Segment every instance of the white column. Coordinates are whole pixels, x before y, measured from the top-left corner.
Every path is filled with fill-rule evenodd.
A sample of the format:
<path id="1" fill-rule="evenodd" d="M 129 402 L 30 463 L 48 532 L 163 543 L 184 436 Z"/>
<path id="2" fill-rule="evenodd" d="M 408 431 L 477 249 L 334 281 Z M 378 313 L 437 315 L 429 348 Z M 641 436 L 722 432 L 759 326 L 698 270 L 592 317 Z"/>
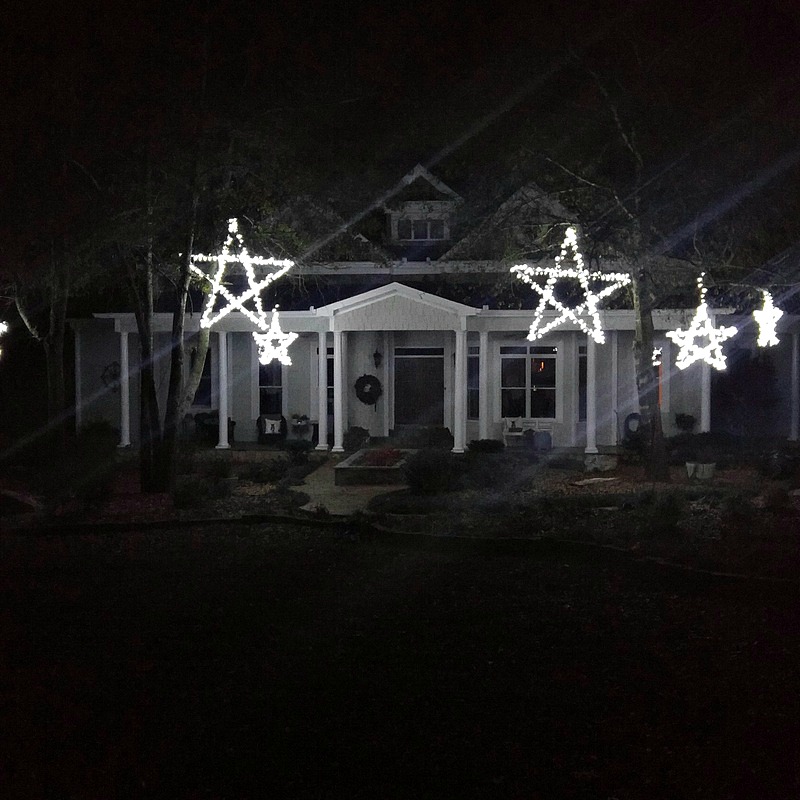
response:
<path id="1" fill-rule="evenodd" d="M 383 411 L 383 426 L 382 433 L 383 437 L 388 437 L 390 429 L 389 402 L 390 359 L 390 332 L 384 331 L 382 337 L 383 358 L 382 365 L 382 377 L 383 393 L 382 397 Z"/>
<path id="2" fill-rule="evenodd" d="M 704 361 L 700 363 L 701 375 L 701 409 L 700 432 L 706 432 L 710 431 L 710 410 L 711 368 L 709 364 Z"/>
<path id="3" fill-rule="evenodd" d="M 81 342 L 80 329 L 76 327 L 74 330 L 74 373 L 75 395 L 75 425 L 76 431 L 79 431 L 82 425 L 82 383 L 81 379 L 82 371 L 82 363 Z"/>
<path id="4" fill-rule="evenodd" d="M 131 445 L 130 432 L 130 395 L 129 362 L 128 332 L 122 331 L 120 334 L 120 412 L 121 416 L 120 423 L 120 438 L 119 447 L 128 447 Z"/>
<path id="5" fill-rule="evenodd" d="M 453 431 L 454 441 L 452 452 L 461 453 L 465 452 L 466 436 L 466 369 L 467 347 L 467 330 L 456 330 L 455 335 L 455 352 L 454 389 L 453 395 L 454 401 Z"/>
<path id="6" fill-rule="evenodd" d="M 226 449 L 230 447 L 228 439 L 228 363 L 227 340 L 227 332 L 218 330 L 218 363 L 219 367 L 218 374 L 219 415 L 218 440 L 217 449 Z"/>
<path id="7" fill-rule="evenodd" d="M 489 406 L 488 353 L 488 331 L 481 331 L 479 334 L 479 439 L 485 439 L 489 438 Z"/>
<path id="8" fill-rule="evenodd" d="M 792 333 L 792 369 L 791 376 L 792 384 L 791 421 L 789 437 L 791 441 L 796 442 L 798 437 L 798 426 L 800 422 L 797 415 L 800 415 L 800 363 L 797 362 L 800 357 L 800 334 Z"/>
<path id="9" fill-rule="evenodd" d="M 316 449 L 327 451 L 328 447 L 328 421 L 327 398 L 327 332 L 318 332 L 318 443 Z"/>
<path id="10" fill-rule="evenodd" d="M 586 441 L 585 454 L 594 454 L 598 453 L 596 441 L 596 344 L 594 340 L 591 336 L 587 336 L 587 380 Z"/>
<path id="11" fill-rule="evenodd" d="M 611 417 L 612 429 L 611 444 L 615 446 L 618 444 L 619 434 L 619 417 L 618 413 L 619 395 L 618 389 L 619 379 L 618 336 L 618 332 L 615 330 L 610 332 L 611 358 Z"/>
<path id="12" fill-rule="evenodd" d="M 334 363 L 334 442 L 331 452 L 344 452 L 343 443 L 343 372 L 343 331 L 334 331 L 333 336 Z"/>

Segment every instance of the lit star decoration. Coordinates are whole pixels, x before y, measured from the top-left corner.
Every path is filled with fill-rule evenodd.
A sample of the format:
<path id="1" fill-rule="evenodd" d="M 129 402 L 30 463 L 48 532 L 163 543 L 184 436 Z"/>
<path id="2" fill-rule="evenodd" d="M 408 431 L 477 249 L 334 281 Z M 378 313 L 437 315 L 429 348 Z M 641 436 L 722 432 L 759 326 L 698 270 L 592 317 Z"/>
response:
<path id="1" fill-rule="evenodd" d="M 261 291 L 288 272 L 295 263 L 290 260 L 281 260 L 250 255 L 238 231 L 238 221 L 232 218 L 228 222 L 228 234 L 221 251 L 218 255 L 193 255 L 192 262 L 216 262 L 217 268 L 213 276 L 208 275 L 193 263 L 190 270 L 211 283 L 211 295 L 201 318 L 200 327 L 209 328 L 231 312 L 238 309 L 246 316 L 261 330 L 267 330 L 266 317 L 260 295 Z M 248 289 L 241 295 L 235 297 L 222 282 L 226 268 L 229 263 L 242 263 L 248 283 Z M 278 267 L 276 271 L 269 273 L 260 280 L 255 277 L 254 266 Z M 215 313 L 214 309 L 217 299 L 221 296 L 229 302 Z M 231 253 L 231 247 L 236 240 L 238 253 Z M 252 301 L 255 311 L 245 305 L 248 301 Z"/>
<path id="2" fill-rule="evenodd" d="M 272 311 L 271 323 L 266 333 L 252 333 L 258 347 L 259 362 L 264 365 L 268 364 L 274 359 L 285 365 L 291 365 L 291 359 L 288 353 L 288 347 L 298 338 L 298 334 L 293 332 L 285 333 L 280 329 L 277 306 Z"/>
<path id="3" fill-rule="evenodd" d="M 605 343 L 605 336 L 601 327 L 598 306 L 600 301 L 631 282 L 630 276 L 624 273 L 590 272 L 586 269 L 582 255 L 578 250 L 576 228 L 568 227 L 560 254 L 555 259 L 556 267 L 532 267 L 526 264 L 513 266 L 510 271 L 540 294 L 540 300 L 527 338 L 532 341 L 544 335 L 557 326 L 571 320 L 585 333 L 600 344 Z M 578 280 L 585 294 L 585 300 L 574 308 L 568 308 L 556 298 L 554 292 L 557 281 L 564 279 Z M 543 324 L 543 315 L 548 305 L 560 313 L 555 319 Z M 596 293 L 590 286 L 590 281 L 608 284 Z M 567 257 L 569 248 L 574 266 L 565 268 L 562 263 Z M 536 280 L 542 277 L 548 278 L 543 287 Z M 586 316 L 592 324 L 587 324 Z"/>
<path id="4" fill-rule="evenodd" d="M 762 290 L 764 296 L 762 309 L 753 311 L 753 315 L 759 327 L 759 332 L 757 342 L 758 347 L 768 347 L 777 345 L 779 341 L 777 337 L 775 327 L 777 322 L 783 315 L 783 311 L 774 306 L 772 296 L 769 291 Z"/>
<path id="5" fill-rule="evenodd" d="M 0 322 L 0 335 L 6 333 L 8 329 L 8 325 L 4 322 Z M 0 349 L 0 355 L 2 355 L 2 349 Z"/>
<path id="6" fill-rule="evenodd" d="M 700 296 L 700 302 L 688 330 L 679 329 L 665 333 L 667 337 L 681 347 L 676 357 L 676 365 L 683 370 L 696 361 L 703 361 L 718 370 L 724 370 L 726 366 L 726 358 L 722 351 L 722 343 L 737 334 L 737 328 L 733 326 L 715 328 L 709 315 L 706 300 L 706 289 L 703 282 L 704 272 L 697 280 Z M 706 339 L 707 343 L 702 346 L 696 343 L 697 339 Z"/>

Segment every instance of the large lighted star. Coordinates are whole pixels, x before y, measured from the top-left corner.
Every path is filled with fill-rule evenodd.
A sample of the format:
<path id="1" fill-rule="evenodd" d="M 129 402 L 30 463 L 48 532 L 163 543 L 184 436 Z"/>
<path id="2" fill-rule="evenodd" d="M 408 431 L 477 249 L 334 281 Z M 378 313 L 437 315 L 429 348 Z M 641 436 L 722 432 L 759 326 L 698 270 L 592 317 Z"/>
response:
<path id="1" fill-rule="evenodd" d="M 228 235 L 218 255 L 194 255 L 192 259 L 191 270 L 211 284 L 211 295 L 201 318 L 200 327 L 210 328 L 217 322 L 231 312 L 238 309 L 246 316 L 261 330 L 267 330 L 266 318 L 261 299 L 261 291 L 288 272 L 295 263 L 290 260 L 282 260 L 250 255 L 238 231 L 238 221 L 230 218 L 228 228 Z M 227 264 L 239 262 L 243 265 L 249 288 L 239 296 L 235 295 L 222 283 Z M 211 277 L 193 262 L 217 262 L 216 272 Z M 259 280 L 255 275 L 254 266 L 277 267 L 277 270 L 269 273 Z M 214 308 L 220 296 L 228 302 L 215 312 Z M 230 253 L 234 240 L 238 243 L 238 253 Z M 251 300 L 254 310 L 244 304 Z"/>
<path id="2" fill-rule="evenodd" d="M 762 309 L 757 309 L 753 311 L 753 315 L 759 327 L 759 332 L 757 342 L 758 347 L 765 347 L 774 346 L 779 343 L 776 333 L 775 327 L 777 322 L 783 315 L 783 311 L 774 306 L 772 296 L 769 291 L 762 290 L 764 296 Z"/>
<path id="3" fill-rule="evenodd" d="M 269 329 L 264 333 L 253 332 L 253 337 L 258 347 L 259 359 L 260 364 L 268 364 L 274 359 L 285 365 L 291 365 L 292 361 L 288 353 L 288 347 L 298 338 L 298 334 L 293 332 L 284 333 L 280 327 L 277 306 L 273 311 Z"/>
<path id="4" fill-rule="evenodd" d="M 736 327 L 732 326 L 718 328 L 714 326 L 708 312 L 708 308 L 705 298 L 706 290 L 703 284 L 703 273 L 697 281 L 700 289 L 700 302 L 688 330 L 679 329 L 665 333 L 666 337 L 675 342 L 680 349 L 676 357 L 676 366 L 683 370 L 696 361 L 702 361 L 719 370 L 726 370 L 726 358 L 722 351 L 722 343 L 732 337 L 738 332 Z M 705 340 L 705 344 L 697 344 L 698 340 Z"/>
<path id="5" fill-rule="evenodd" d="M 556 257 L 555 267 L 532 267 L 526 264 L 513 266 L 510 271 L 541 295 L 527 338 L 532 341 L 544 335 L 558 325 L 571 321 L 596 342 L 605 343 L 605 336 L 601 326 L 598 308 L 600 301 L 630 283 L 630 276 L 624 273 L 588 272 L 577 246 L 577 233 L 572 226 L 566 232 L 560 255 Z M 564 279 L 578 280 L 585 297 L 583 302 L 570 309 L 555 297 L 555 287 L 557 282 Z M 555 319 L 543 323 L 544 313 L 548 305 L 560 313 Z M 565 267 L 561 265 L 567 255 L 569 247 L 575 267 Z M 591 284 L 606 283 L 599 291 L 594 291 Z M 540 285 L 537 278 L 547 277 L 544 287 Z"/>

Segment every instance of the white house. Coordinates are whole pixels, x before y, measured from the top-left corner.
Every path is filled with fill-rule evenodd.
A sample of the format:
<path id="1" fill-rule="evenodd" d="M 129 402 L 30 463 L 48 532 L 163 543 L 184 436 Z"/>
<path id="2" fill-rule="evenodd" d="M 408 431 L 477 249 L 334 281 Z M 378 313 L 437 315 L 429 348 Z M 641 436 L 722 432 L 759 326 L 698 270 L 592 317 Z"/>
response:
<path id="1" fill-rule="evenodd" d="M 424 169 L 417 166 L 376 213 L 385 217 L 382 243 L 356 233 L 357 244 L 382 252 L 381 260 L 320 260 L 294 268 L 305 279 L 336 286 L 341 300 L 280 311 L 281 328 L 299 334 L 290 347 L 291 365 L 259 363 L 252 319 L 234 310 L 214 325 L 206 368 L 191 412 L 219 411 L 219 448 L 230 446 L 226 417 L 234 421 L 236 442 L 256 442 L 260 415 L 307 415 L 318 435 L 318 448 L 342 451 L 345 431 L 355 425 L 383 438 L 406 426 L 444 427 L 452 433 L 454 452 L 463 452 L 472 439 L 502 438 L 512 424 L 549 432 L 555 447 L 579 447 L 588 454 L 619 444 L 627 417 L 638 410 L 633 361 L 634 311 L 622 307 L 598 312 L 606 342 L 598 344 L 573 320 L 564 321 L 533 342 L 527 339 L 533 311 L 463 303 L 444 297 L 440 287 L 476 276 L 510 279 L 507 260 L 457 257 L 471 248 L 476 230 L 492 226 L 485 220 L 455 240 L 461 198 Z M 93 418 L 105 418 L 119 427 L 122 446 L 135 445 L 138 438 L 139 346 L 134 314 L 109 312 L 71 322 L 75 331 L 75 378 L 78 425 Z M 656 344 L 661 350 L 659 398 L 665 432 L 675 433 L 675 413 L 693 414 L 702 432 L 712 425 L 712 368 L 701 362 L 681 371 L 676 365 L 677 347 L 665 333 L 689 325 L 695 309 L 660 310 L 655 314 Z M 773 349 L 780 398 L 772 412 L 775 434 L 797 440 L 800 403 L 798 368 L 798 318 L 784 315 L 779 324 L 781 344 Z M 717 315 L 717 324 L 738 325 L 737 348 L 755 348 L 755 330 L 750 320 Z M 156 350 L 166 353 L 172 315 L 156 315 Z M 562 213 L 541 193 L 528 185 L 526 200 L 539 198 L 546 213 Z M 187 318 L 188 353 L 199 326 L 199 316 Z M 166 392 L 168 363 L 158 364 Z M 558 311 L 547 310 L 542 321 L 555 320 Z M 508 213 L 508 203 L 500 205 L 497 213 Z"/>

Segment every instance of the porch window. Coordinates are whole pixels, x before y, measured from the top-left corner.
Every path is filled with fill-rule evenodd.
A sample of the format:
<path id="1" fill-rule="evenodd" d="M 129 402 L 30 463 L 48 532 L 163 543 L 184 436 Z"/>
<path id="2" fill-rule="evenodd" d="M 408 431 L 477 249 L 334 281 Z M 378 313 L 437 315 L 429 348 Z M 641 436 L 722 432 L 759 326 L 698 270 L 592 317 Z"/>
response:
<path id="1" fill-rule="evenodd" d="M 329 417 L 333 417 L 334 411 L 334 348 L 329 346 L 326 350 L 326 380 L 327 402 L 327 413 Z M 319 348 L 317 348 L 317 358 L 319 355 Z"/>
<path id="2" fill-rule="evenodd" d="M 207 350 L 201 376 L 193 400 L 192 405 L 202 407 L 210 408 L 212 404 L 211 348 L 209 347 Z M 196 348 L 192 348 L 190 360 L 190 368 L 193 369 L 198 357 L 198 353 Z"/>
<path id="3" fill-rule="evenodd" d="M 503 417 L 544 418 L 556 418 L 556 367 L 557 348 L 538 345 L 500 347 L 501 363 L 501 408 Z"/>
<path id="4" fill-rule="evenodd" d="M 587 417 L 587 345 L 579 345 L 578 352 L 578 421 L 585 422 Z"/>
<path id="5" fill-rule="evenodd" d="M 468 347 L 467 370 L 467 419 L 474 420 L 479 419 L 479 347 L 473 346 Z"/>
<path id="6" fill-rule="evenodd" d="M 282 365 L 274 359 L 268 364 L 259 364 L 259 414 L 281 415 L 282 411 Z"/>

